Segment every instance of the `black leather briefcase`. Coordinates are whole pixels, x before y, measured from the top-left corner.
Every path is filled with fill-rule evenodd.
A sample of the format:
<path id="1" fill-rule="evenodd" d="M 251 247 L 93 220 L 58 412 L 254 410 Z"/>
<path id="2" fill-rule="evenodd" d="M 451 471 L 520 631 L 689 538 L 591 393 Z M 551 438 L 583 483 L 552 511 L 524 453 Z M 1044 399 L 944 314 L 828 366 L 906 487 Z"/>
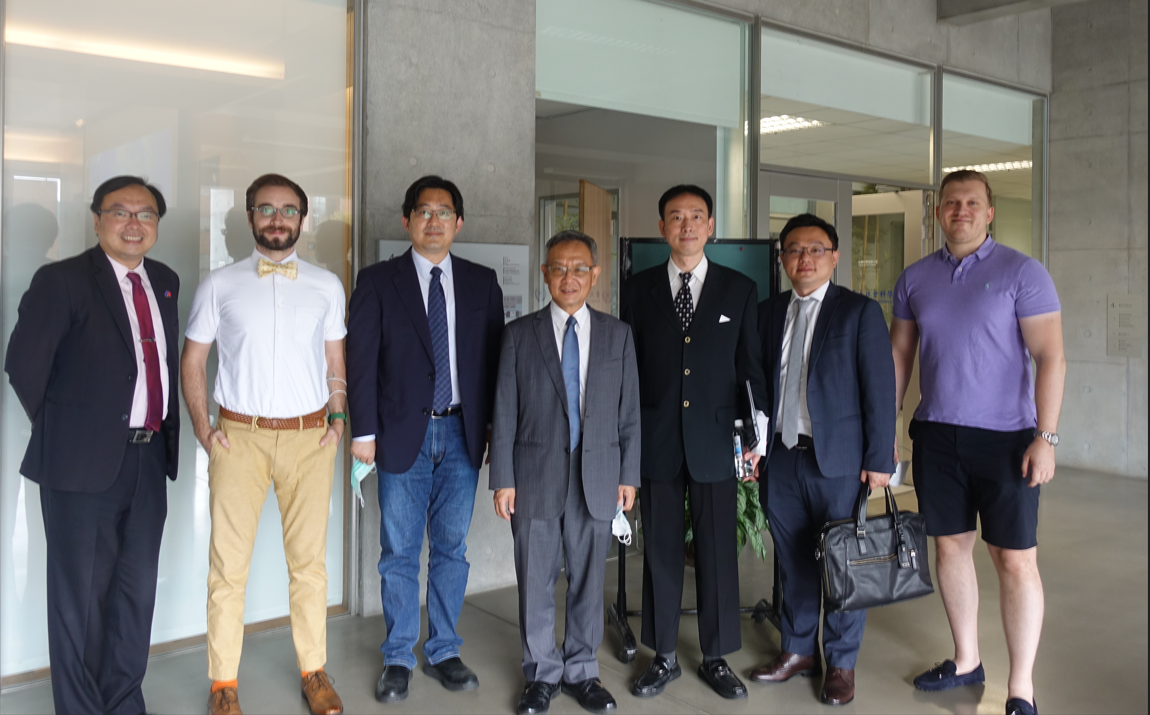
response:
<path id="1" fill-rule="evenodd" d="M 868 485 L 862 483 L 856 505 L 855 517 L 828 523 L 821 530 L 816 550 L 822 573 L 824 609 L 829 612 L 847 612 L 891 604 L 927 595 L 933 592 L 929 569 L 924 517 L 915 512 L 900 512 L 890 487 L 885 489 L 887 512 L 881 517 L 867 519 L 867 502 L 870 492 Z"/>

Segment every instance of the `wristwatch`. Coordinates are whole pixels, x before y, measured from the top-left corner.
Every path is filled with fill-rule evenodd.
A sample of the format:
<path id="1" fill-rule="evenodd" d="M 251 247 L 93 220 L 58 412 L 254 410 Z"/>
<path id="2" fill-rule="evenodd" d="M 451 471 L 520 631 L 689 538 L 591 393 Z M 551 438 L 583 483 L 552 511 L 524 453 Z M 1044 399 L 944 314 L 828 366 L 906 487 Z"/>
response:
<path id="1" fill-rule="evenodd" d="M 1042 431 L 1037 434 L 1048 442 L 1052 446 L 1056 447 L 1059 443 L 1059 438 L 1058 434 L 1051 432 L 1046 431 Z"/>

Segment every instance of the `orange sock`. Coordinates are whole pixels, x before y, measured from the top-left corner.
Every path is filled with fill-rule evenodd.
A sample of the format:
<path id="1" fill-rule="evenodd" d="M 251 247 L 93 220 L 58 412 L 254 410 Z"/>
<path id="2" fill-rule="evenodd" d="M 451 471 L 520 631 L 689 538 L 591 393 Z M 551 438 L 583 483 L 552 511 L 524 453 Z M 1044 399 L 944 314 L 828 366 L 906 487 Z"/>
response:
<path id="1" fill-rule="evenodd" d="M 229 681 L 212 681 L 211 693 L 217 692 L 225 688 L 238 688 L 238 680 L 231 680 Z"/>
<path id="2" fill-rule="evenodd" d="M 315 672 L 319 672 L 324 671 L 322 667 L 313 671 L 309 671 L 307 672 L 301 671 L 301 678 L 306 678 L 310 675 Z"/>

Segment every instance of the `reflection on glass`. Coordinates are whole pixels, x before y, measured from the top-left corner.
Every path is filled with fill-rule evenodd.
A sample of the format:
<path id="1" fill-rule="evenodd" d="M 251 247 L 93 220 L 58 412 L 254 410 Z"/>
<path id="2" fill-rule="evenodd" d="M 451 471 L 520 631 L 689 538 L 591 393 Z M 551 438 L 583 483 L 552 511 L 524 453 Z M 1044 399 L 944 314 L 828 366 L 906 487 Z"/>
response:
<path id="1" fill-rule="evenodd" d="M 619 195 L 617 236 L 658 237 L 658 199 L 669 186 L 685 183 L 700 185 L 715 199 L 716 237 L 741 238 L 746 236 L 747 143 L 745 125 L 748 75 L 749 25 L 692 9 L 646 0 L 536 0 L 536 198 L 578 195 L 580 179 Z"/>
<path id="2" fill-rule="evenodd" d="M 959 169 L 972 169 L 986 173 L 994 194 L 995 218 L 990 229 L 997 241 L 1041 260 L 1043 235 L 1043 141 L 1045 121 L 1045 99 L 1026 93 L 947 74 L 943 79 L 943 110 L 942 161 L 944 174 Z"/>
<path id="3" fill-rule="evenodd" d="M 892 316 L 894 284 L 903 268 L 905 217 L 902 213 L 854 216 L 852 220 L 852 289 L 878 301 L 882 307 L 888 326 Z"/>
<path id="4" fill-rule="evenodd" d="M 169 206 L 150 257 L 165 263 L 181 276 L 180 320 L 183 327 L 196 285 L 207 272 L 250 255 L 255 245 L 244 211 L 244 190 L 257 175 L 280 172 L 302 183 L 313 207 L 297 249 L 301 258 L 327 267 L 346 281 L 347 229 L 350 205 L 347 192 L 347 4 L 336 0 L 251 0 L 244 2 L 159 3 L 140 21 L 138 4 L 127 0 L 38 2 L 9 0 L 4 4 L 6 29 L 2 265 L 4 347 L 15 323 L 17 306 L 36 268 L 48 261 L 71 257 L 96 244 L 89 205 L 94 187 L 115 174 L 142 174 L 163 190 Z M 0 676 L 47 667 L 44 537 L 38 487 L 18 475 L 30 428 L 20 404 L 5 379 L 0 414 Z M 204 633 L 208 534 L 206 456 L 195 440 L 184 413 L 179 480 L 168 486 L 169 510 L 163 542 L 152 641 L 163 642 Z M 248 622 L 288 615 L 287 585 L 278 509 L 269 495 L 248 587 Z M 338 459 L 327 550 L 328 604 L 343 603 L 343 454 Z M 146 25 L 146 42 L 133 29 Z M 252 27 L 259 27 L 259 42 L 253 42 Z"/>
<path id="5" fill-rule="evenodd" d="M 930 183 L 930 117 L 932 74 L 930 70 L 766 28 L 762 29 L 762 88 L 760 126 L 762 163 L 825 172 L 925 184 Z"/>

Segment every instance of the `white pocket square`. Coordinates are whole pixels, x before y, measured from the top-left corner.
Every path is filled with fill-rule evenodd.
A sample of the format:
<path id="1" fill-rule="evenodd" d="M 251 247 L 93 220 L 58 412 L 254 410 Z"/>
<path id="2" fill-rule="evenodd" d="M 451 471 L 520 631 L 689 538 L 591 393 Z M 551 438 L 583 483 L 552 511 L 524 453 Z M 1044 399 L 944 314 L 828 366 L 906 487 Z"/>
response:
<path id="1" fill-rule="evenodd" d="M 719 324 L 730 322 L 730 318 L 724 315 L 720 315 L 719 320 Z"/>

